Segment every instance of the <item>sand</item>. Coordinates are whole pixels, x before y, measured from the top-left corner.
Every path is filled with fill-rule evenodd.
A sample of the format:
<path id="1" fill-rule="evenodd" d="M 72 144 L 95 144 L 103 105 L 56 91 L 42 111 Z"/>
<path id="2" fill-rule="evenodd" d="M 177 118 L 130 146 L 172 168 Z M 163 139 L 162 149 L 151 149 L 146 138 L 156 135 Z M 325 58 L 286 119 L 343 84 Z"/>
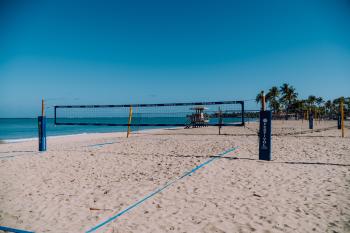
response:
<path id="1" fill-rule="evenodd" d="M 336 122 L 322 122 L 315 124 L 315 131 L 307 130 L 307 122 L 287 121 L 273 121 L 273 161 L 258 161 L 258 150 L 257 123 L 250 123 L 245 127 L 226 127 L 222 129 L 223 135 L 217 135 L 218 129 L 213 127 L 190 129 L 156 130 L 134 134 L 127 139 L 123 133 L 90 134 L 48 139 L 48 151 L 44 153 L 37 152 L 37 141 L 0 144 L 0 225 L 38 232 L 72 233 L 83 232 L 107 219 L 140 199 L 173 178 L 182 174 L 225 150 L 238 146 L 239 150 L 214 161 L 190 176 L 179 181 L 125 214 L 96 231 L 121 233 L 138 232 L 199 232 L 208 233 L 241 232 L 350 232 L 350 136 L 348 128 L 344 139 L 340 137 L 340 131 L 336 129 Z"/>

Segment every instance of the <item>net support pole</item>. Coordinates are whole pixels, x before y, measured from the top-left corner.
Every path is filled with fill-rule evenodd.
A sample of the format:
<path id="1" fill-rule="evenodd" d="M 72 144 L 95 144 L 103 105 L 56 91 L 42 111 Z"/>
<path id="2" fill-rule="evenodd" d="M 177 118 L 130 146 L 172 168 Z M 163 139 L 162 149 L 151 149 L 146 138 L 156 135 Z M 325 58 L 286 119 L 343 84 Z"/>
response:
<path id="1" fill-rule="evenodd" d="M 310 111 L 309 120 L 309 129 L 313 129 L 313 120 L 314 116 L 312 111 Z"/>
<path id="2" fill-rule="evenodd" d="M 41 112 L 41 116 L 45 116 L 45 106 L 44 99 L 42 99 L 42 105 Z"/>
<path id="3" fill-rule="evenodd" d="M 220 106 L 219 108 L 219 112 L 218 110 L 219 117 L 218 115 L 219 119 L 218 118 L 219 122 L 218 120 L 219 125 L 218 127 L 219 129 L 219 135 L 221 135 L 221 129 L 223 121 L 222 116 L 222 112 Z"/>
<path id="4" fill-rule="evenodd" d="M 316 108 L 314 111 L 314 115 L 315 125 L 317 125 L 318 116 Z"/>
<path id="5" fill-rule="evenodd" d="M 241 103 L 241 112 L 242 110 L 241 116 L 242 126 L 246 127 L 245 126 L 245 109 L 244 104 L 245 104 L 243 100 Z M 249 123 L 249 119 L 248 117 L 248 121 Z"/>
<path id="6" fill-rule="evenodd" d="M 304 112 L 303 110 L 302 117 L 302 124 L 304 120 L 305 120 L 306 116 L 305 110 Z"/>
<path id="7" fill-rule="evenodd" d="M 128 123 L 127 138 L 129 137 L 131 131 L 131 127 L 132 115 L 132 106 L 130 106 L 129 113 Z"/>
<path id="8" fill-rule="evenodd" d="M 265 96 L 264 91 L 261 91 L 261 102 L 262 106 L 261 107 L 261 111 L 265 111 L 266 107 L 265 104 L 266 106 L 266 101 L 265 103 L 266 99 Z"/>
<path id="9" fill-rule="evenodd" d="M 39 147 L 39 151 L 46 151 L 46 120 L 45 113 L 44 108 L 45 110 L 44 104 L 44 100 L 42 100 L 42 109 L 41 113 L 42 115 L 38 117 L 38 133 Z"/>
<path id="10" fill-rule="evenodd" d="M 259 160 L 266 160 L 268 161 L 272 160 L 271 151 L 271 144 L 272 122 L 272 112 L 270 111 L 260 111 L 259 140 Z"/>
<path id="11" fill-rule="evenodd" d="M 341 123 L 341 129 L 342 137 L 344 138 L 345 133 L 344 130 L 344 104 L 342 99 L 340 103 L 340 107 Z"/>

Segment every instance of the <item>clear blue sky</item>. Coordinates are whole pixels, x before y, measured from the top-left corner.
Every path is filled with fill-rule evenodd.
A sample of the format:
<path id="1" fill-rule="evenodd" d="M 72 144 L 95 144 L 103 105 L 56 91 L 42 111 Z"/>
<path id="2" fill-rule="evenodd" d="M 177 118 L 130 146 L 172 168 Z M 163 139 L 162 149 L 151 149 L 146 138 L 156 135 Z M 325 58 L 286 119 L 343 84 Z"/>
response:
<path id="1" fill-rule="evenodd" d="M 259 91 L 286 82 L 296 87 L 301 98 L 313 94 L 327 99 L 350 95 L 350 4 L 348 0 L 286 0 L 198 1 L 183 0 L 135 1 L 49 1 L 1 0 L 0 5 L 0 117 L 35 117 L 40 111 L 40 98 L 45 97 L 50 104 L 107 104 L 215 100 L 238 100 L 254 98 Z"/>

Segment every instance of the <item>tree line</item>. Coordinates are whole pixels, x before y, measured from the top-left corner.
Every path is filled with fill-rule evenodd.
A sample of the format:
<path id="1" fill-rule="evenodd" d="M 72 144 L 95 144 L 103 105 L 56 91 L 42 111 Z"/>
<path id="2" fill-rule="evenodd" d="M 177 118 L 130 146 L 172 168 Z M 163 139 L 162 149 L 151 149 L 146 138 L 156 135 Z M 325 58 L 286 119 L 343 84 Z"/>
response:
<path id="1" fill-rule="evenodd" d="M 350 104 L 350 97 L 340 97 L 333 100 L 326 100 L 322 97 L 318 97 L 314 95 L 310 95 L 307 99 L 299 99 L 298 94 L 295 88 L 291 85 L 285 83 L 279 87 L 275 86 L 271 87 L 265 96 L 265 100 L 271 110 L 275 116 L 281 115 L 287 117 L 293 115 L 297 117 L 303 117 L 305 113 L 312 113 L 322 118 L 332 119 L 336 119 L 338 117 L 340 106 L 340 102 L 343 101 L 344 106 L 344 110 L 345 116 L 349 116 Z M 261 104 L 262 98 L 262 93 L 259 93 L 256 97 L 256 102 Z"/>

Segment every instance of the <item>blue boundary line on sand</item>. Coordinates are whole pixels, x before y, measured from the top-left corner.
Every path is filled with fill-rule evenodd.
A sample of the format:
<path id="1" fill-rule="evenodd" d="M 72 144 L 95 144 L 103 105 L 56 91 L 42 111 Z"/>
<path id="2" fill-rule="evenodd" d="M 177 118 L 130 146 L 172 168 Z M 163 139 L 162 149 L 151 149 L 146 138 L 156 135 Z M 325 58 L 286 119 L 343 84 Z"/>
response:
<path id="1" fill-rule="evenodd" d="M 40 153 L 37 152 L 33 154 L 22 154 L 14 155 L 0 156 L 0 159 L 13 158 L 14 157 L 29 156 L 34 156 Z"/>
<path id="2" fill-rule="evenodd" d="M 117 141 L 113 142 L 109 142 L 96 144 L 88 145 L 85 147 L 101 147 L 105 145 L 108 145 L 118 143 Z"/>
<path id="3" fill-rule="evenodd" d="M 17 233 L 34 233 L 36 232 L 21 230 L 12 228 L 1 226 L 0 225 L 0 230 L 3 231 Z"/>
<path id="4" fill-rule="evenodd" d="M 234 151 L 239 147 L 234 147 L 219 154 L 209 159 L 203 163 L 197 166 L 191 170 L 184 173 L 183 175 L 165 183 L 165 185 L 157 189 L 135 203 L 131 205 L 125 209 L 101 223 L 90 229 L 90 230 L 86 231 L 86 233 L 89 233 L 94 232 L 103 226 L 107 224 L 121 216 L 137 206 L 144 202 L 158 193 L 159 193 L 176 182 L 184 178 L 185 177 L 190 175 L 206 165 L 207 165 L 215 160 L 220 158 L 229 153 Z"/>

